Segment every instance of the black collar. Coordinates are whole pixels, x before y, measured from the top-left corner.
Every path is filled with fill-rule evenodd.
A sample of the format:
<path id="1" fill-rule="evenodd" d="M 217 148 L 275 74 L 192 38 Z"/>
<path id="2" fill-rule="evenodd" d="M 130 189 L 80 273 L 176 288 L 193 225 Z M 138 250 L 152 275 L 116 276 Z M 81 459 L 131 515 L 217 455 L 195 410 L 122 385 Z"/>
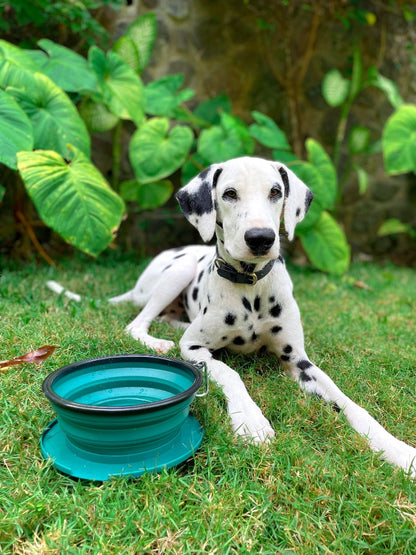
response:
<path id="1" fill-rule="evenodd" d="M 275 264 L 276 260 L 272 260 L 267 263 L 262 269 L 257 272 L 238 272 L 234 267 L 227 263 L 224 259 L 217 257 L 214 262 L 217 269 L 217 273 L 222 277 L 234 283 L 254 285 L 261 279 L 267 275 L 271 270 Z"/>

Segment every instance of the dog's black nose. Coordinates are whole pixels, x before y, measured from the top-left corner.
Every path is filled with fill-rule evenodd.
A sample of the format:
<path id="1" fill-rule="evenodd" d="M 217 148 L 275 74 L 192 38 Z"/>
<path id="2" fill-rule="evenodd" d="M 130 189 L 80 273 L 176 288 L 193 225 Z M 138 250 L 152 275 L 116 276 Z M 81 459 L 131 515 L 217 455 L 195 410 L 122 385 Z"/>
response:
<path id="1" fill-rule="evenodd" d="M 244 237 L 246 243 L 252 252 L 254 254 L 258 255 L 267 253 L 273 245 L 276 236 L 274 231 L 269 228 L 252 228 L 245 232 Z"/>

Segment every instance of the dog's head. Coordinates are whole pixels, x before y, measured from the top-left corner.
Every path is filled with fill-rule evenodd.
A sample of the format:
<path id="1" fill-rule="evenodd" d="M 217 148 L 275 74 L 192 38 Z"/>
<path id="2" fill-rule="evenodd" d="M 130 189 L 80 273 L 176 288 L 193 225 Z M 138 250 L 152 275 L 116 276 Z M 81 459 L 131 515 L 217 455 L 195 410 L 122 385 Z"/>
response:
<path id="1" fill-rule="evenodd" d="M 313 197 L 312 192 L 294 173 L 281 163 L 268 161 L 260 158 L 244 157 L 230 160 L 224 163 L 211 165 L 178 191 L 176 197 L 186 217 L 198 230 L 204 241 L 209 241 L 217 229 L 217 236 L 230 256 L 237 260 L 252 262 L 276 258 L 280 250 L 279 233 L 280 221 L 284 217 L 284 224 L 289 240 L 293 239 L 295 227 L 305 216 Z"/>

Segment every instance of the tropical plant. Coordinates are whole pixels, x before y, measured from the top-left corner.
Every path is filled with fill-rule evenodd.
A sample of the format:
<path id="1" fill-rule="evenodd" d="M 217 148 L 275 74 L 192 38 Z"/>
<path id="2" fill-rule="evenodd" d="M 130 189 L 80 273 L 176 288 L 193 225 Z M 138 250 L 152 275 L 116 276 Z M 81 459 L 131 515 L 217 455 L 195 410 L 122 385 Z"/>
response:
<path id="1" fill-rule="evenodd" d="M 386 172 L 390 175 L 396 175 L 411 172 L 416 173 L 416 105 L 410 104 L 401 104 L 393 114 L 388 119 L 383 131 L 382 143 Z M 379 235 L 389 235 L 401 233 L 407 233 L 411 238 L 416 239 L 416 230 L 410 224 L 402 222 L 397 219 L 389 219 L 384 222 L 378 231 Z"/>
<path id="2" fill-rule="evenodd" d="M 194 96 L 194 91 L 182 88 L 182 75 L 169 75 L 144 85 L 140 76 L 150 59 L 156 36 L 156 22 L 154 14 L 145 14 L 131 24 L 124 35 L 106 52 L 95 46 L 90 47 L 87 59 L 49 40 L 39 40 L 37 50 L 24 50 L 4 41 L 0 41 L 0 162 L 17 173 L 43 222 L 76 247 L 95 256 L 108 245 L 121 222 L 126 202 L 142 209 L 153 209 L 166 202 L 174 190 L 173 175 L 181 169 L 181 182 L 186 182 L 209 164 L 244 155 L 255 154 L 256 142 L 270 149 L 272 158 L 293 165 L 294 171 L 311 186 L 315 194 L 315 201 L 307 217 L 298 230 L 298 235 L 313 264 L 325 271 L 341 273 L 348 267 L 349 249 L 343 233 L 329 213 L 334 208 L 337 190 L 336 174 L 330 159 L 319 144 L 311 139 L 307 142 L 308 162 L 302 162 L 295 157 L 285 135 L 269 117 L 259 112 L 252 112 L 255 123 L 249 126 L 233 114 L 230 98 L 220 96 L 202 103 L 192 112 L 184 104 Z M 112 182 L 110 186 L 90 159 L 91 145 L 90 133 L 109 132 L 113 133 Z M 133 178 L 120 182 L 121 136 L 126 120 L 133 130 L 128 150 Z M 0 201 L 7 189 L 0 184 Z"/>
<path id="3" fill-rule="evenodd" d="M 374 87 L 383 92 L 393 108 L 398 108 L 403 102 L 396 85 L 393 81 L 380 74 L 378 70 L 373 66 L 368 67 L 366 72 L 364 69 L 362 56 L 359 48 L 355 47 L 353 53 L 353 60 L 350 78 L 344 77 L 338 69 L 331 69 L 325 76 L 322 83 L 322 93 L 329 106 L 341 109 L 337 127 L 333 156 L 333 161 L 338 173 L 341 174 L 340 165 L 341 152 L 344 152 L 346 159 L 340 181 L 338 197 L 339 202 L 342 192 L 343 185 L 352 172 L 356 173 L 360 193 L 364 194 L 367 189 L 369 179 L 363 163 L 366 157 L 381 151 L 380 140 L 371 140 L 371 130 L 361 124 L 352 126 L 348 131 L 348 120 L 352 106 L 358 95 L 368 87 Z"/>

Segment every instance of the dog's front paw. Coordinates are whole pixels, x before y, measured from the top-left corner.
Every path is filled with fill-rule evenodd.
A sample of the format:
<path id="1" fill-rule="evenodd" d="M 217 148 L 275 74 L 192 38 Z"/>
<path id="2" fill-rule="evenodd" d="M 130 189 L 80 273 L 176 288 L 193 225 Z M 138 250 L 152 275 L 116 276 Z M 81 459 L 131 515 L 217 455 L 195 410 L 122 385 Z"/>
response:
<path id="1" fill-rule="evenodd" d="M 161 339 L 156 338 L 146 333 L 141 329 L 133 326 L 127 326 L 126 331 L 129 334 L 135 339 L 140 341 L 143 344 L 161 354 L 165 354 L 175 347 L 175 343 L 173 341 Z"/>
<path id="2" fill-rule="evenodd" d="M 247 407 L 243 410 L 230 411 L 230 415 L 233 429 L 237 434 L 242 436 L 257 443 L 270 441 L 270 439 L 276 435 L 268 420 L 266 419 L 257 405 L 253 404 L 253 407 L 247 408 Z"/>

